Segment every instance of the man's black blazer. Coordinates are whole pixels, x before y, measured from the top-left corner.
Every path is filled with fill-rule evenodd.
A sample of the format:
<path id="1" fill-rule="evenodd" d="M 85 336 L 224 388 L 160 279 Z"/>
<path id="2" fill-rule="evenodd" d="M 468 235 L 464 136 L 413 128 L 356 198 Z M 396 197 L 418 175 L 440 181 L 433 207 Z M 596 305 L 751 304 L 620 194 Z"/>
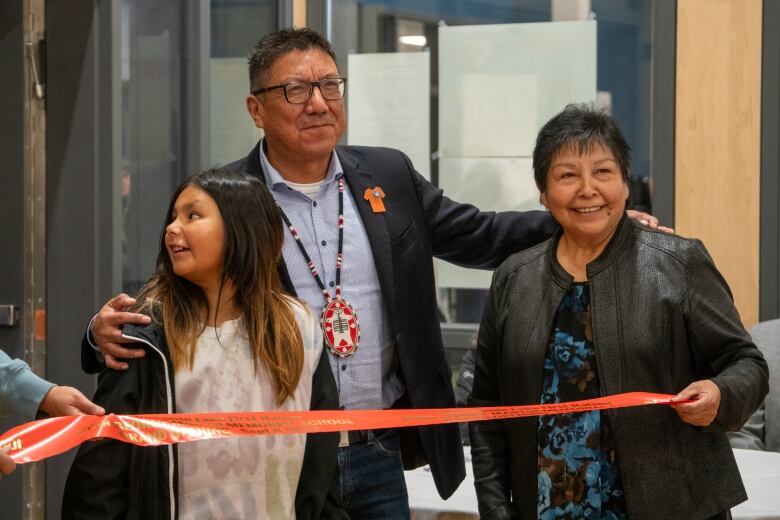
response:
<path id="1" fill-rule="evenodd" d="M 397 406 L 420 408 L 455 407 L 450 371 L 443 348 L 438 316 L 433 264 L 433 256 L 465 267 L 491 269 L 496 267 L 510 254 L 538 243 L 551 236 L 556 224 L 547 212 L 482 212 L 473 206 L 452 201 L 415 171 L 409 159 L 398 150 L 374 147 L 338 146 L 336 152 L 343 168 L 346 181 L 362 219 L 370 244 L 397 351 L 401 376 L 408 392 Z M 430 427 L 407 428 L 402 431 L 402 451 L 405 469 L 410 469 L 429 463 L 439 494 L 444 498 L 451 496 L 466 475 L 458 424 Z M 246 158 L 225 166 L 230 170 L 242 170 L 264 178 L 260 162 L 260 141 Z M 378 187 L 384 192 L 385 213 L 374 213 L 364 197 L 365 189 Z M 280 273 L 285 287 L 295 295 L 295 285 L 282 262 Z"/>

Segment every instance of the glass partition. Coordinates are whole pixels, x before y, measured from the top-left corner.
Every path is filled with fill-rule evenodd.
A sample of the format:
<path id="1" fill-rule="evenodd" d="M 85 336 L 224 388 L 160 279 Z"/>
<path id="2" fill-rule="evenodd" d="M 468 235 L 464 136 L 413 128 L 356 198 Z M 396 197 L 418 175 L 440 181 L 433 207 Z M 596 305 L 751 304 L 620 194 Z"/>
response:
<path id="1" fill-rule="evenodd" d="M 535 102 L 523 107 L 517 118 L 525 116 L 527 129 L 512 128 L 520 150 L 526 133 L 533 137 L 540 126 L 565 104 L 560 96 L 554 98 L 555 82 L 533 84 L 534 78 L 526 77 L 514 67 L 525 60 L 525 68 L 544 67 L 545 47 L 558 45 L 568 35 L 551 32 L 526 40 L 505 40 L 516 47 L 492 48 L 481 39 L 487 32 L 464 44 L 469 32 L 458 33 L 454 42 L 445 40 L 449 29 L 465 26 L 498 28 L 493 34 L 501 34 L 501 25 L 526 24 L 544 26 L 551 22 L 572 21 L 592 25 L 595 36 L 591 69 L 577 72 L 593 83 L 592 95 L 575 97 L 571 101 L 591 101 L 609 111 L 619 122 L 634 152 L 631 191 L 633 207 L 651 211 L 649 188 L 651 136 L 652 3 L 629 0 L 486 0 L 482 1 L 334 0 L 325 32 L 331 35 L 345 75 L 350 76 L 350 63 L 364 63 L 347 59 L 349 55 L 375 53 L 430 53 L 428 134 L 430 146 L 425 164 L 417 164 L 418 170 L 429 171 L 431 180 L 459 201 L 473 202 L 485 210 L 508 209 L 512 202 L 488 193 L 507 193 L 507 172 L 526 172 L 525 176 L 512 179 L 511 192 L 523 208 L 537 207 L 538 196 L 533 182 L 527 182 L 530 169 L 530 151 L 507 153 L 491 149 L 495 142 L 475 143 L 469 140 L 469 152 L 451 152 L 452 132 L 468 133 L 456 123 L 470 117 L 484 128 L 504 128 L 506 121 L 488 119 L 506 117 L 522 94 L 538 96 Z M 461 276 L 437 265 L 440 307 L 447 348 L 457 351 L 464 349 L 480 318 L 489 276 Z M 470 81 L 481 96 L 498 95 L 502 101 L 469 113 L 462 92 L 453 92 L 448 64 L 462 64 L 467 58 L 477 62 L 485 57 L 483 70 L 461 71 L 458 81 Z M 548 71 L 551 77 L 570 77 L 577 60 Z M 483 78 L 490 77 L 495 90 L 483 92 Z M 478 184 L 484 188 L 481 194 L 471 196 L 468 187 Z M 484 47 L 485 56 L 473 56 L 476 47 Z M 454 352 L 449 356 L 455 368 L 460 355 Z M 545 102 L 556 104 L 555 111 L 545 108 Z M 542 107 L 539 113 L 531 113 L 531 107 Z M 455 112 L 457 119 L 441 117 Z M 362 114 L 350 114 L 353 121 L 360 118 Z M 355 142 L 355 136 L 348 133 L 348 142 Z M 497 62 L 495 50 L 503 51 Z M 360 75 L 367 69 L 361 65 Z M 501 73 L 501 59 L 505 66 Z"/>
<path id="2" fill-rule="evenodd" d="M 175 187 L 195 170 L 232 161 L 248 153 L 259 135 L 246 113 L 244 100 L 248 89 L 246 56 L 259 37 L 277 28 L 279 2 L 274 0 L 219 0 L 192 2 L 183 1 L 123 0 L 121 14 L 122 159 L 121 180 L 122 206 L 122 286 L 125 293 L 134 294 L 152 272 L 159 245 L 159 234 L 169 199 Z M 200 121 L 198 112 L 202 106 L 209 106 L 205 121 Z M 192 88 L 201 76 L 207 79 L 200 88 Z M 209 153 L 192 154 L 205 146 Z M 196 162 L 190 158 L 197 155 L 206 159 Z M 208 44 L 201 46 L 195 44 L 204 41 Z"/>

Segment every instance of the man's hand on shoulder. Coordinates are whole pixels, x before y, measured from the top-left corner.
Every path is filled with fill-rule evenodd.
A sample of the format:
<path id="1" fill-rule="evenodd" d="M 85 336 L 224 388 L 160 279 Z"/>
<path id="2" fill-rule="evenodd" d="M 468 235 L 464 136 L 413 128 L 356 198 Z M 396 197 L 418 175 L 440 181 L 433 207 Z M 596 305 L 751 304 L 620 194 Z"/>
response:
<path id="1" fill-rule="evenodd" d="M 128 368 L 128 364 L 117 359 L 131 359 L 143 357 L 145 353 L 143 349 L 125 347 L 122 345 L 132 342 L 122 337 L 121 327 L 125 324 L 134 324 L 145 325 L 151 323 L 151 318 L 143 314 L 128 312 L 129 308 L 135 303 L 135 299 L 131 298 L 127 294 L 121 293 L 106 303 L 92 321 L 90 332 L 95 344 L 104 357 L 105 365 L 109 368 L 117 370 L 124 370 Z"/>
<path id="2" fill-rule="evenodd" d="M 639 223 L 647 226 L 652 229 L 656 229 L 665 233 L 670 234 L 674 233 L 674 229 L 660 225 L 658 219 L 650 214 L 633 210 L 627 210 L 626 212 L 628 217 Z"/>
<path id="3" fill-rule="evenodd" d="M 48 392 L 39 405 L 40 410 L 52 417 L 71 415 L 80 415 L 84 414 L 93 415 L 104 415 L 105 411 L 103 408 L 93 403 L 88 399 L 78 390 L 72 387 L 54 386 Z"/>

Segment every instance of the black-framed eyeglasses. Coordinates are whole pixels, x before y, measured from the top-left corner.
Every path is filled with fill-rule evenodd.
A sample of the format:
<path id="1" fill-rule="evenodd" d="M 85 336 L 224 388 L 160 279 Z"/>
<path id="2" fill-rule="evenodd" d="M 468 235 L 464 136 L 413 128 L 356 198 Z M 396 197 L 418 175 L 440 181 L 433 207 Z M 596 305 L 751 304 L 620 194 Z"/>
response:
<path id="1" fill-rule="evenodd" d="M 292 104 L 297 104 L 306 103 L 311 97 L 315 87 L 319 88 L 322 96 L 325 100 L 337 100 L 343 98 L 347 79 L 338 77 L 339 78 L 327 78 L 317 81 L 312 82 L 308 81 L 296 81 L 262 88 L 252 91 L 252 95 L 255 95 L 276 89 L 283 89 L 286 101 Z"/>

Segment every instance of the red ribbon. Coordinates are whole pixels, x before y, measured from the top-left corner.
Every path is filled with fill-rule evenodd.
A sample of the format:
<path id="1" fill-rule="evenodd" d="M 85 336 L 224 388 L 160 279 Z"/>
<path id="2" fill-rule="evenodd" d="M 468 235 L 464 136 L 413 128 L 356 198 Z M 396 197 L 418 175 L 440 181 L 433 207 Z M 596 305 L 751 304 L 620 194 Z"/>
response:
<path id="1" fill-rule="evenodd" d="M 110 438 L 141 446 L 153 446 L 225 437 L 324 432 L 418 426 L 516 418 L 669 403 L 673 395 L 636 392 L 579 401 L 537 405 L 461 408 L 329 411 L 238 412 L 172 414 L 107 415 L 103 416 L 82 415 L 52 418 L 23 424 L 8 431 L 0 438 L 0 449 L 6 449 L 15 462 L 23 463 L 38 461 L 67 451 L 86 441 L 102 438 Z"/>

